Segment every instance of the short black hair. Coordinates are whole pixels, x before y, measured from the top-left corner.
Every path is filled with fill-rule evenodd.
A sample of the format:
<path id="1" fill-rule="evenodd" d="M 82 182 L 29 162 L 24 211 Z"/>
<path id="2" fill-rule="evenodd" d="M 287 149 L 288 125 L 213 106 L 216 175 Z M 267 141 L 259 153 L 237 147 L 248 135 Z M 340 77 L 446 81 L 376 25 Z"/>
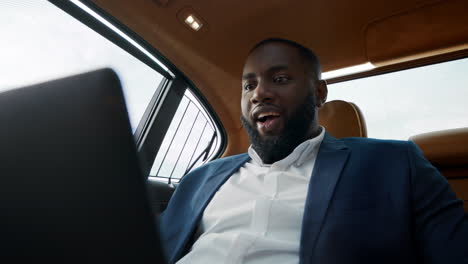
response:
<path id="1" fill-rule="evenodd" d="M 249 53 L 250 54 L 259 47 L 269 43 L 277 42 L 278 43 L 283 43 L 298 49 L 299 53 L 312 68 L 316 78 L 319 80 L 321 79 L 321 67 L 320 62 L 317 56 L 313 51 L 298 43 L 287 39 L 279 38 L 268 38 L 259 42 L 253 46 Z"/>

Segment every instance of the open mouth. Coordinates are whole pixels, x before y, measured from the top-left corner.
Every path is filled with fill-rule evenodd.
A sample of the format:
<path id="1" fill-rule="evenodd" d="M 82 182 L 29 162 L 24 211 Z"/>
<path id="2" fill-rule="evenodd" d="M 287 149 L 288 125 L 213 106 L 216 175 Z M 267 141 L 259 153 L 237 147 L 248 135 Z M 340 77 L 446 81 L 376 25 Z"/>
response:
<path id="1" fill-rule="evenodd" d="M 271 120 L 278 118 L 280 115 L 278 113 L 272 112 L 266 112 L 268 113 L 263 113 L 258 116 L 257 118 L 257 122 L 264 123 L 266 123 Z"/>
<path id="2" fill-rule="evenodd" d="M 256 121 L 259 132 L 268 134 L 280 131 L 282 126 L 281 117 L 279 113 L 277 112 L 265 112 L 258 115 Z"/>

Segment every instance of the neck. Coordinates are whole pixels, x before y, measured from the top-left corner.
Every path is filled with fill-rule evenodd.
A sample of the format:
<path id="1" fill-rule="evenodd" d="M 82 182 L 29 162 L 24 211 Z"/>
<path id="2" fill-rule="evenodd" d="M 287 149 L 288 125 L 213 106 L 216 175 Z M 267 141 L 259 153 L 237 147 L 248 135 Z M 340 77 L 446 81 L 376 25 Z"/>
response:
<path id="1" fill-rule="evenodd" d="M 306 136 L 306 137 L 302 142 L 316 137 L 321 133 L 322 129 L 318 124 L 314 122 L 314 124 L 312 124 L 309 130 L 308 136 Z"/>

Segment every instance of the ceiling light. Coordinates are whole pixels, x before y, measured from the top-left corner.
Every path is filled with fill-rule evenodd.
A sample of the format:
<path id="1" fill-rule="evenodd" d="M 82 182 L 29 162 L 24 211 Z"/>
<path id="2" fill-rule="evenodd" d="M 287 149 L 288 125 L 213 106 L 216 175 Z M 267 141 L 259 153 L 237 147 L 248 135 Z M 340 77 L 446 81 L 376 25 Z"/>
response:
<path id="1" fill-rule="evenodd" d="M 201 23 L 200 19 L 198 19 L 195 15 L 191 14 L 190 14 L 186 17 L 185 22 L 188 26 L 190 26 L 193 30 L 197 31 L 201 28 L 203 24 Z"/>
<path id="2" fill-rule="evenodd" d="M 194 19 L 192 15 L 190 15 L 186 18 L 185 22 L 189 24 L 192 24 L 194 21 Z"/>
<path id="3" fill-rule="evenodd" d="M 375 67 L 372 63 L 368 62 L 367 63 L 353 66 L 340 69 L 326 72 L 322 73 L 322 79 L 332 79 L 332 78 L 344 76 L 353 74 L 357 73 L 371 70 L 375 68 Z"/>
<path id="4" fill-rule="evenodd" d="M 200 26 L 200 24 L 196 22 L 193 22 L 191 25 L 191 27 L 195 30 L 199 30 Z"/>

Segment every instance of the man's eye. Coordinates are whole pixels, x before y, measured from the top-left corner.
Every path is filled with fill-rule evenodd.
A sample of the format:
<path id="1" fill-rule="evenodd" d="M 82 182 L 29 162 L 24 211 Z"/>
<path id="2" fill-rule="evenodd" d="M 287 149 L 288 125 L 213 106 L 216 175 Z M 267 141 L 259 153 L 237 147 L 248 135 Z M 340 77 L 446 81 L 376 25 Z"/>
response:
<path id="1" fill-rule="evenodd" d="M 254 84 L 250 83 L 248 83 L 244 85 L 244 90 L 251 90 L 255 88 Z"/>
<path id="2" fill-rule="evenodd" d="M 289 77 L 287 76 L 281 75 L 283 76 L 278 76 L 274 78 L 274 82 L 277 83 L 281 84 L 284 83 L 285 83 L 289 81 Z"/>

